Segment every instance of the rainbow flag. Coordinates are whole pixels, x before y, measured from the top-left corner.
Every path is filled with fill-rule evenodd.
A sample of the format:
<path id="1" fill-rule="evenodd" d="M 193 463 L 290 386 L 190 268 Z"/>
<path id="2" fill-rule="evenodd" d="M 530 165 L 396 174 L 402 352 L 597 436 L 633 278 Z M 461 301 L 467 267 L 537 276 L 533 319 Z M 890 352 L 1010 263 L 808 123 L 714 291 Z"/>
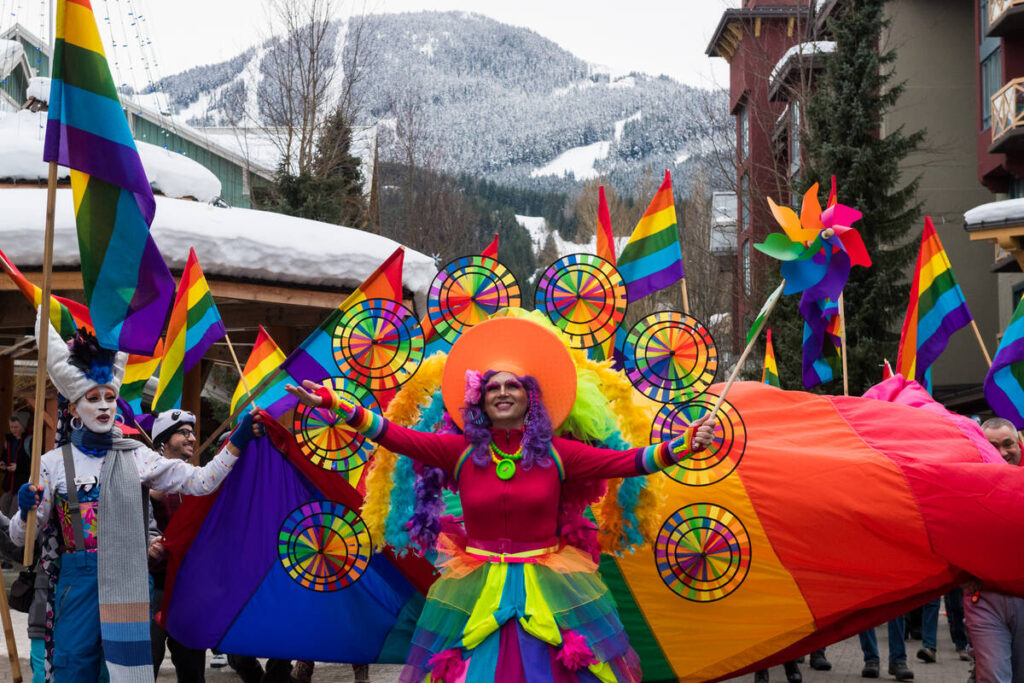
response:
<path id="1" fill-rule="evenodd" d="M 945 348 L 952 334 L 972 321 L 965 298 L 952 270 L 950 262 L 931 221 L 930 216 L 926 218 L 906 316 L 903 324 L 896 370 L 908 379 L 914 379 L 923 384 L 927 383 L 926 373 Z"/>
<path id="2" fill-rule="evenodd" d="M 766 384 L 777 387 L 781 387 L 772 341 L 771 333 L 771 329 L 767 329 L 767 334 L 765 354 L 763 369 L 761 381 Z"/>
<path id="3" fill-rule="evenodd" d="M 118 396 L 126 401 L 136 415 L 142 413 L 142 403 L 143 389 L 150 378 L 156 374 L 163 354 L 164 344 L 163 339 L 160 339 L 152 356 L 136 354 L 129 354 L 126 365 L 124 379 Z"/>
<path id="4" fill-rule="evenodd" d="M 610 218 L 610 214 L 607 203 L 605 193 L 604 186 L 599 186 L 599 202 L 597 228 L 596 255 L 608 261 L 613 265 L 616 265 L 616 258 L 614 238 Z"/>
<path id="5" fill-rule="evenodd" d="M 664 181 L 635 228 L 628 242 L 619 257 L 617 266 L 626 283 L 629 302 L 636 301 L 654 292 L 669 286 L 685 277 L 679 240 L 670 173 L 666 170 Z"/>
<path id="6" fill-rule="evenodd" d="M 152 354 L 163 329 L 174 293 L 174 281 L 148 229 L 155 214 L 155 199 L 135 145 L 108 66 L 89 0 L 58 0 L 57 5 L 56 36 L 44 151 L 44 159 L 70 168 L 85 295 L 98 340 L 105 347 L 140 354 Z"/>
<path id="7" fill-rule="evenodd" d="M 193 248 L 190 248 L 189 256 L 180 282 L 169 322 L 159 380 L 153 403 L 154 412 L 180 407 L 184 375 L 198 362 L 213 343 L 225 336 L 226 332 Z"/>
<path id="8" fill-rule="evenodd" d="M 984 391 L 986 399 L 996 415 L 1013 422 L 1018 430 L 1024 428 L 1024 297 L 1019 302 L 1005 331 L 990 368 L 984 381 Z"/>
<path id="9" fill-rule="evenodd" d="M 250 389 L 254 389 L 264 378 L 278 368 L 284 361 L 286 356 L 261 325 L 252 350 L 243 371 L 243 375 Z M 230 414 L 234 414 L 237 407 L 245 398 L 248 394 L 243 383 L 240 379 L 231 400 L 230 409 Z"/>
<path id="10" fill-rule="evenodd" d="M 842 355 L 841 357 L 842 333 L 837 302 L 828 299 L 808 300 L 803 296 L 798 306 L 805 320 L 802 344 L 802 378 L 805 388 L 811 388 L 828 382 L 841 376 Z"/>
<path id="11" fill-rule="evenodd" d="M 88 308 L 80 303 L 51 294 L 50 303 L 50 321 L 63 339 L 67 340 L 73 337 L 79 326 L 91 329 L 92 325 Z M 32 305 L 34 309 L 38 309 L 42 300 L 42 290 L 28 280 L 10 260 L 4 252 L 0 249 L 0 265 L 19 289 Z"/>

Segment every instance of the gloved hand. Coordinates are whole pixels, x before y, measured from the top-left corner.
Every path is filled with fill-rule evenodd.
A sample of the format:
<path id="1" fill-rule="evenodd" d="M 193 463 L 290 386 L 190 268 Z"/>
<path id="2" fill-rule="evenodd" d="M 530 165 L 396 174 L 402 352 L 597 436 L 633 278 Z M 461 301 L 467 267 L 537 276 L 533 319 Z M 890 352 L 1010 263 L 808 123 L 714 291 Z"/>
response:
<path id="1" fill-rule="evenodd" d="M 312 393 L 321 399 L 321 407 L 336 411 L 348 419 L 353 415 L 354 411 L 353 405 L 336 394 L 327 387 L 320 384 Z"/>
<path id="2" fill-rule="evenodd" d="M 255 416 L 253 412 L 249 411 L 244 414 L 236 428 L 229 438 L 229 442 L 233 445 L 241 452 L 251 440 L 257 432 L 262 435 L 263 431 L 262 426 L 255 422 Z"/>
<path id="3" fill-rule="evenodd" d="M 18 495 L 18 504 L 22 521 L 27 521 L 28 513 L 39 505 L 42 499 L 42 489 L 34 490 L 30 483 L 25 483 L 19 488 Z"/>

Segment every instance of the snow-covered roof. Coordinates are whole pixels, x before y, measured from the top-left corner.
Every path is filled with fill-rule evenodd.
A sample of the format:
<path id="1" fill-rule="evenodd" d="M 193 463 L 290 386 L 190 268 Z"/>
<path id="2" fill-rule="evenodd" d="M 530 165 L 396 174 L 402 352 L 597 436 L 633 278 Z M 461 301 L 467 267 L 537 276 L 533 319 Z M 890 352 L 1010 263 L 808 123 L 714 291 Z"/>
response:
<path id="1" fill-rule="evenodd" d="M 47 112 L 32 112 L 27 109 L 0 116 L 0 178 L 46 181 L 48 173 L 48 164 L 42 161 Z M 197 162 L 184 156 L 142 141 L 135 141 L 148 178 L 153 189 L 169 197 L 192 197 L 200 201 L 209 202 L 221 195 L 221 184 L 218 178 L 208 169 Z M 68 178 L 68 169 L 59 166 L 59 178 Z M 34 83 L 49 79 L 32 79 Z"/>
<path id="2" fill-rule="evenodd" d="M 773 83 L 777 77 L 787 70 L 787 65 L 789 61 L 797 58 L 810 56 L 821 53 L 831 53 L 835 51 L 836 45 L 834 41 L 810 41 L 796 44 L 789 48 L 778 61 L 772 70 L 769 79 L 769 83 Z"/>
<path id="3" fill-rule="evenodd" d="M 19 41 L 13 40 L 0 39 L 0 78 L 6 77 L 22 60 L 25 56 L 23 45 Z"/>
<path id="4" fill-rule="evenodd" d="M 974 228 L 981 228 L 988 224 L 1001 225 L 1011 223 L 1024 223 L 1024 198 L 1018 198 L 987 203 L 973 208 L 964 213 L 965 226 L 969 229 Z"/>
<path id="5" fill-rule="evenodd" d="M 317 286 L 353 288 L 362 283 L 399 245 L 390 239 L 360 230 L 274 213 L 238 208 L 223 208 L 198 202 L 157 197 L 152 234 L 168 265 L 174 269 L 183 269 L 190 247 L 194 247 L 206 275 L 246 278 L 268 283 L 289 283 Z M 42 265 L 42 253 L 46 192 L 45 188 L 0 188 L 0 247 L 19 268 Z M 62 187 L 57 193 L 55 221 L 54 267 L 77 267 L 80 263 L 71 191 Z M 422 307 L 431 281 L 437 272 L 433 258 L 406 248 L 404 263 L 404 285 L 416 295 L 417 305 Z"/>

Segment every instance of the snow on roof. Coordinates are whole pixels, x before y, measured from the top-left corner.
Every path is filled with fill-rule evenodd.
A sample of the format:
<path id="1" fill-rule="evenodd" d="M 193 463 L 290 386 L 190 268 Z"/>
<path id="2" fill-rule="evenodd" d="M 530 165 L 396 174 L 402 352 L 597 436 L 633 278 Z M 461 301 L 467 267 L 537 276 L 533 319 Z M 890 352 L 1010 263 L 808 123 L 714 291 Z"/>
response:
<path id="1" fill-rule="evenodd" d="M 22 110 L 17 112 L 0 116 L 0 178 L 8 178 L 16 180 L 46 180 L 48 173 L 48 164 L 42 160 L 47 112 L 32 112 L 28 110 Z M 209 202 L 221 195 L 221 182 L 209 169 L 184 156 L 142 141 L 135 141 L 148 178 L 153 189 L 169 197 L 193 197 L 200 201 Z M 58 177 L 67 178 L 69 174 L 68 168 L 59 167 Z M 33 82 L 44 80 L 48 83 L 49 79 L 33 79 Z"/>
<path id="2" fill-rule="evenodd" d="M 26 93 L 26 98 L 34 98 L 42 102 L 48 102 L 50 89 L 50 79 L 47 77 L 31 77 Z"/>
<path id="3" fill-rule="evenodd" d="M 770 74 L 769 83 L 774 82 L 777 77 L 785 71 L 788 62 L 798 56 L 810 56 L 817 53 L 831 53 L 835 51 L 836 45 L 834 41 L 812 41 L 808 42 L 804 42 L 794 45 L 787 50 L 775 65 Z"/>
<path id="4" fill-rule="evenodd" d="M 987 203 L 973 208 L 964 213 L 964 219 L 966 227 L 981 227 L 985 224 L 992 223 L 1024 222 L 1024 198 L 1018 198 Z"/>
<path id="5" fill-rule="evenodd" d="M 360 230 L 274 213 L 238 208 L 223 208 L 197 202 L 158 197 L 151 233 L 170 268 L 180 269 L 184 267 L 189 247 L 194 247 L 206 274 L 251 279 L 268 283 L 290 283 L 318 286 L 353 288 L 362 283 L 399 245 L 390 239 Z M 0 247 L 18 267 L 41 266 L 46 193 L 44 188 L 0 188 Z M 78 266 L 80 262 L 71 191 L 62 187 L 57 193 L 55 222 L 54 263 L 56 267 Z M 418 306 L 423 306 L 430 283 L 437 271 L 433 258 L 406 248 L 404 262 L 404 285 L 415 294 Z"/>
<path id="6" fill-rule="evenodd" d="M 6 77 L 18 64 L 25 56 L 24 48 L 19 41 L 13 40 L 0 39 L 0 78 Z"/>

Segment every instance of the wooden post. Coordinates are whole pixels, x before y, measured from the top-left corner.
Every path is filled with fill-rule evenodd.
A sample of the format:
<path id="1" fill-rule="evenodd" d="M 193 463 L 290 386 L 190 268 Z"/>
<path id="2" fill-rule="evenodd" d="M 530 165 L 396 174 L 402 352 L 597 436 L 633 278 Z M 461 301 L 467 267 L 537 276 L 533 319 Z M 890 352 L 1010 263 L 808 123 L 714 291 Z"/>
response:
<path id="1" fill-rule="evenodd" d="M 849 396 L 848 366 L 847 355 L 846 323 L 844 305 L 844 294 L 841 293 L 838 300 L 839 317 L 841 338 L 842 369 L 843 375 L 844 396 Z"/>
<path id="2" fill-rule="evenodd" d="M 240 377 L 241 382 L 249 397 L 253 399 L 253 404 L 258 410 L 259 406 L 255 402 L 253 393 L 247 382 L 242 368 L 239 362 L 229 336 L 226 332 L 225 337 L 229 351 Z"/>
<path id="3" fill-rule="evenodd" d="M 684 313 L 689 316 L 690 310 L 688 299 L 688 293 L 686 279 L 685 277 L 681 279 L 681 285 L 682 297 Z"/>
<path id="4" fill-rule="evenodd" d="M 192 412 L 196 415 L 196 427 L 198 430 L 201 412 L 201 394 L 203 382 L 202 362 L 197 362 L 184 376 L 183 381 L 181 407 Z M 191 462 L 194 466 L 199 464 L 200 451 L 194 450 Z"/>
<path id="5" fill-rule="evenodd" d="M 7 434 L 9 419 L 13 412 L 14 382 L 14 359 L 12 355 L 0 356 L 0 434 Z"/>
<path id="6" fill-rule="evenodd" d="M 983 354 L 990 369 L 992 365 L 992 360 L 987 349 L 975 320 L 972 317 L 971 325 Z"/>
<path id="7" fill-rule="evenodd" d="M 51 285 L 57 176 L 57 163 L 52 160 L 49 164 L 47 201 L 46 205 L 41 296 L 40 320 L 42 328 L 39 332 L 35 394 L 35 411 L 33 427 L 32 457 L 29 482 L 34 486 L 38 486 L 39 480 L 40 459 L 42 454 L 47 374 L 47 357 L 49 336 Z M 27 566 L 33 565 L 34 547 L 36 532 L 36 510 L 31 510 L 27 517 L 23 564 Z"/>
<path id="8" fill-rule="evenodd" d="M 2 618 L 3 629 L 12 673 L 12 680 L 16 683 L 22 683 L 22 676 L 20 668 L 20 664 L 7 595 L 7 591 L 3 581 L 2 572 L 0 572 L 0 618 Z"/>

